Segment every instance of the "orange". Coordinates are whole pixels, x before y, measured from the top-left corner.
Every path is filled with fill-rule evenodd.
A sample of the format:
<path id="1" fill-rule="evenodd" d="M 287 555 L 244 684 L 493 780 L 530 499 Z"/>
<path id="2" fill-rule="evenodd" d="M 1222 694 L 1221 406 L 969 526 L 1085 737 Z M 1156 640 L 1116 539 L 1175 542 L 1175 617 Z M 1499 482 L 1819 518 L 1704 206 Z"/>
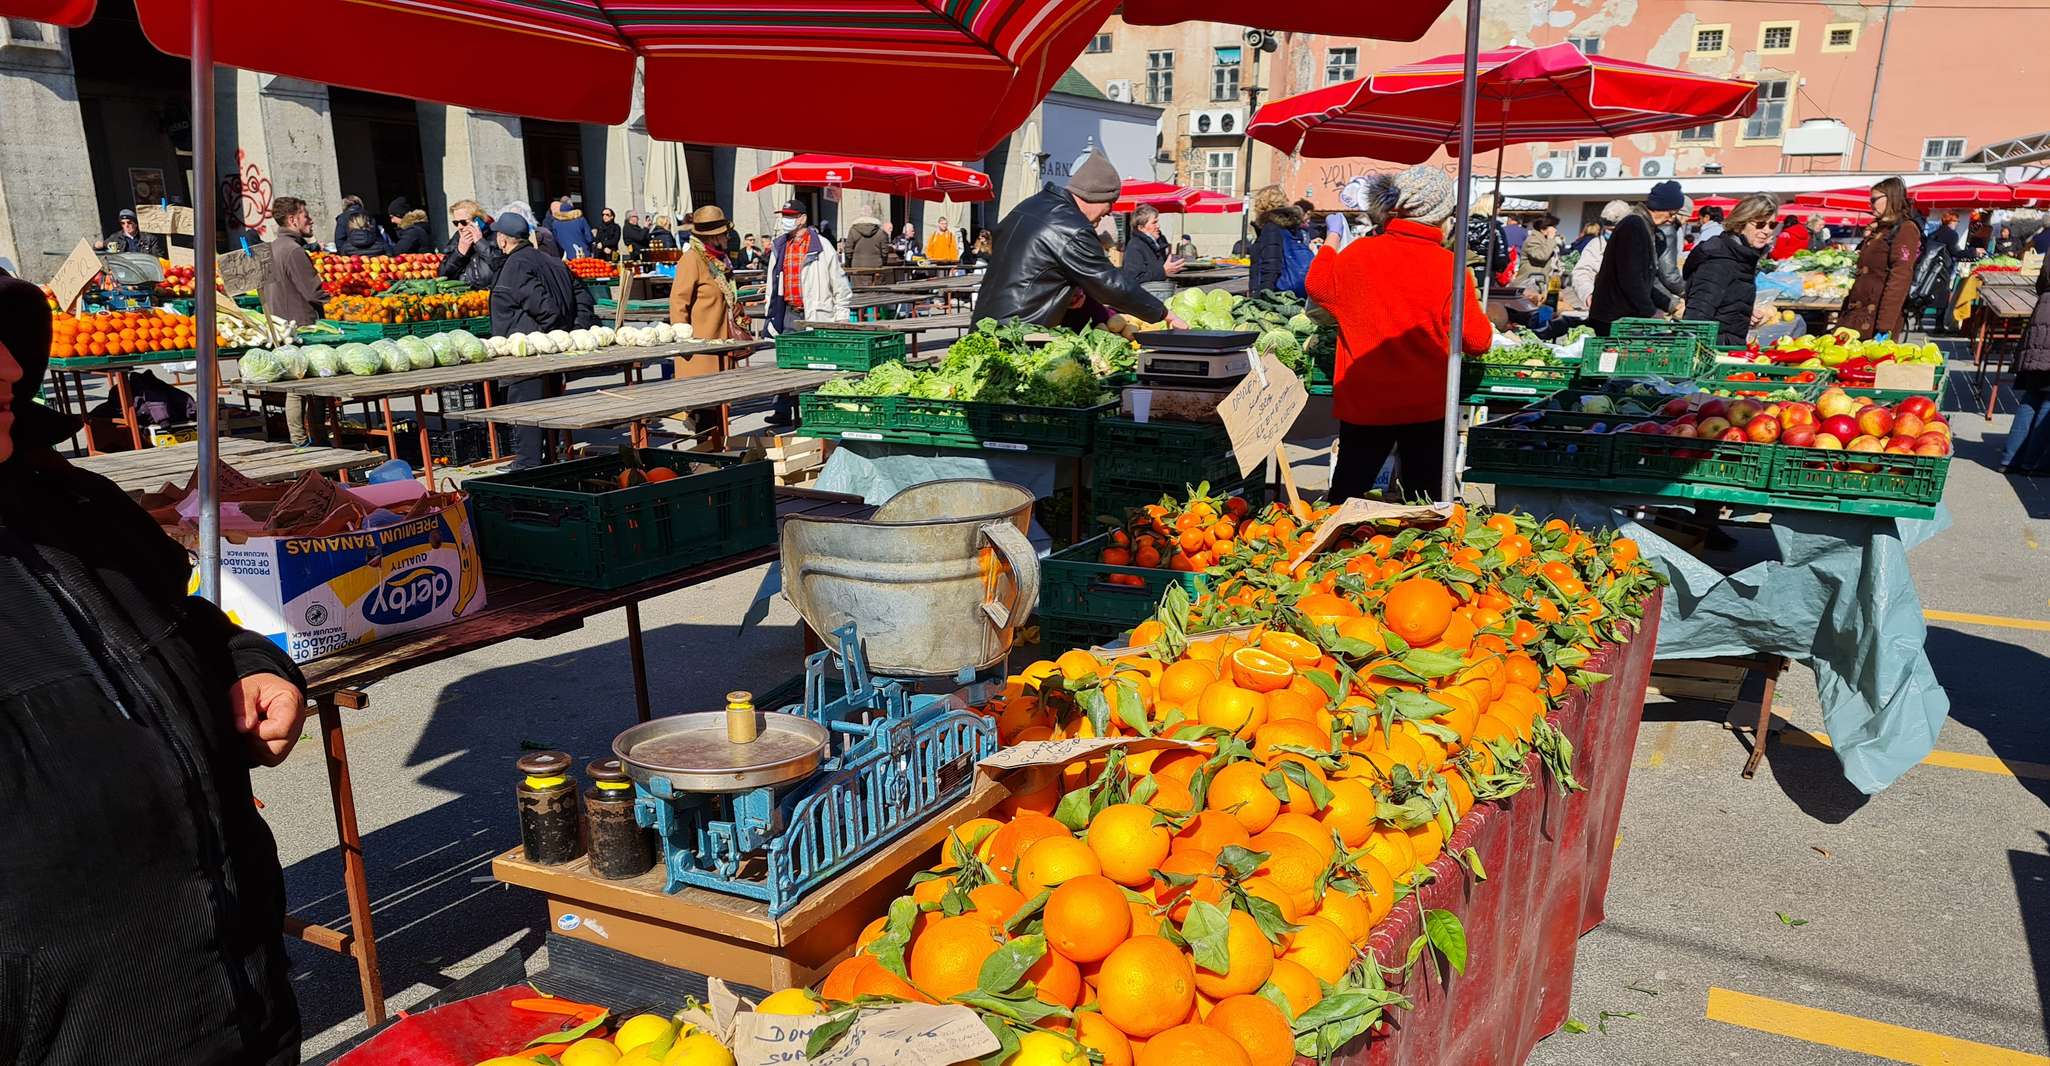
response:
<path id="1" fill-rule="evenodd" d="M 993 882 L 970 890 L 967 895 L 974 909 L 968 913 L 1000 927 L 1028 902 L 1024 895 L 1011 886 Z"/>
<path id="2" fill-rule="evenodd" d="M 1061 775 L 1047 774 L 1037 786 L 1026 790 L 1014 791 L 999 804 L 998 812 L 1015 820 L 1018 816 L 1028 814 L 1050 816 L 1061 796 Z M 1039 725 L 1021 731 L 1012 738 L 1012 743 L 1052 739 L 1051 731 L 1046 725 Z M 1015 849 L 1008 856 L 1015 861 Z M 982 848 L 978 848 L 978 855 L 982 855 Z"/>
<path id="3" fill-rule="evenodd" d="M 1135 1066 L 1189 1066 L 1194 1062 L 1206 1066 L 1252 1066 L 1250 1059 L 1236 1041 L 1221 1031 L 1200 1022 L 1188 1022 L 1174 1027 L 1147 1041 L 1137 1052 Z"/>
<path id="4" fill-rule="evenodd" d="M 1526 653 L 1520 651 L 1509 654 L 1503 662 L 1505 684 L 1512 685 L 1535 690 L 1542 682 L 1543 674 L 1533 658 Z"/>
<path id="5" fill-rule="evenodd" d="M 1097 1011 L 1077 1012 L 1074 1019 L 1076 1040 L 1086 1047 L 1096 1050 L 1103 1057 L 1103 1066 L 1133 1066 L 1133 1050 L 1127 1037 Z"/>
<path id="6" fill-rule="evenodd" d="M 1091 677 L 1107 677 L 1110 673 L 1109 668 L 1100 660 L 1088 651 L 1080 649 L 1073 649 L 1065 652 L 1055 660 L 1056 666 L 1065 678 L 1072 681 L 1082 680 Z"/>
<path id="7" fill-rule="evenodd" d="M 935 998 L 943 1000 L 977 987 L 981 966 L 999 947 L 994 932 L 988 923 L 976 917 L 961 915 L 940 919 L 913 939 L 908 960 L 908 970 L 914 983 Z"/>
<path id="8" fill-rule="evenodd" d="M 1276 817 L 1262 836 L 1270 836 L 1277 832 L 1290 834 L 1309 844 L 1315 849 L 1326 865 L 1330 863 L 1337 849 L 1330 830 L 1316 818 L 1303 814 L 1285 811 Z"/>
<path id="9" fill-rule="evenodd" d="M 1295 668 L 1288 660 L 1272 652 L 1260 648 L 1244 647 L 1231 653 L 1229 663 L 1232 680 L 1242 688 L 1263 693 L 1285 688 L 1295 676 Z"/>
<path id="10" fill-rule="evenodd" d="M 1337 634 L 1343 638 L 1361 641 L 1371 646 L 1377 651 L 1386 651 L 1386 641 L 1381 628 L 1372 618 L 1361 616 L 1341 620 L 1336 628 Z"/>
<path id="11" fill-rule="evenodd" d="M 1446 769 L 1443 774 L 1455 821 L 1464 817 L 1475 803 L 1474 795 L 1464 776 L 1455 769 Z"/>
<path id="12" fill-rule="evenodd" d="M 1288 797 L 1283 806 L 1288 811 L 1314 816 L 1317 809 L 1309 791 L 1295 781 L 1293 777 L 1285 774 L 1282 779 Z M 1282 753 L 1269 760 L 1269 769 L 1279 771 L 1283 763 L 1294 763 L 1302 767 L 1304 773 L 1317 781 L 1328 783 L 1328 776 L 1320 766 L 1305 757 L 1289 753 Z"/>
<path id="13" fill-rule="evenodd" d="M 1289 1020 L 1278 1006 L 1257 995 L 1241 994 L 1220 1000 L 1204 1019 L 1204 1024 L 1229 1036 L 1244 1051 L 1251 1066 L 1290 1066 L 1295 1056 L 1294 1033 Z"/>
<path id="14" fill-rule="evenodd" d="M 1367 906 L 1367 926 L 1370 930 L 1392 911 L 1395 901 L 1394 881 L 1390 869 L 1378 859 L 1369 854 L 1358 858 L 1353 865 L 1358 880 L 1365 882 L 1363 891 L 1355 895 Z"/>
<path id="15" fill-rule="evenodd" d="M 1286 744 L 1323 752 L 1330 751 L 1329 733 L 1306 721 L 1272 721 L 1270 711 L 1270 721 L 1255 732 L 1253 740 L 1254 758 L 1264 762 L 1276 755 L 1275 746 Z M 1293 692 L 1270 693 L 1270 709 L 1274 696 L 1294 696 Z"/>
<path id="16" fill-rule="evenodd" d="M 938 905 L 942 897 L 955 882 L 955 878 L 951 875 L 925 880 L 913 886 L 911 895 L 915 903 Z"/>
<path id="17" fill-rule="evenodd" d="M 1197 991 L 1214 999 L 1253 992 L 1265 983 L 1272 970 L 1275 954 L 1273 948 L 1251 915 L 1242 910 L 1234 909 L 1228 912 L 1227 947 L 1228 962 L 1224 974 L 1213 973 L 1199 966 L 1194 970 Z"/>
<path id="18" fill-rule="evenodd" d="M 1420 865 L 1427 865 L 1435 861 L 1443 852 L 1444 837 L 1437 822 L 1432 820 L 1406 831 L 1411 843 L 1413 855 Z"/>
<path id="19" fill-rule="evenodd" d="M 1029 899 L 1074 877 L 1101 873 L 1101 864 L 1089 845 L 1071 836 L 1049 836 L 1032 843 L 1019 858 L 1015 880 L 1016 888 Z"/>
<path id="20" fill-rule="evenodd" d="M 859 969 L 852 981 L 853 996 L 873 995 L 918 1002 L 934 1002 L 934 998 L 903 979 L 898 977 L 870 956 L 871 964 Z M 984 926 L 984 935 L 988 936 L 988 929 Z"/>
<path id="21" fill-rule="evenodd" d="M 1331 797 L 1325 808 L 1319 814 L 1319 821 L 1324 827 L 1337 833 L 1341 841 L 1349 848 L 1356 848 L 1362 844 L 1373 830 L 1378 803 L 1370 788 L 1365 782 L 1355 779 L 1343 778 L 1329 782 Z"/>
<path id="22" fill-rule="evenodd" d="M 1176 850 L 1192 848 L 1216 854 L 1229 845 L 1246 846 L 1250 836 L 1243 825 L 1231 814 L 1214 810 L 1206 810 L 1196 814 L 1177 834 L 1174 846 Z"/>
<path id="23" fill-rule="evenodd" d="M 1153 871 L 1168 855 L 1174 837 L 1165 826 L 1155 825 L 1155 808 L 1135 803 L 1109 805 L 1094 817 L 1088 826 L 1086 843 L 1095 854 L 1103 875 L 1120 884 L 1138 886 L 1150 883 Z M 1182 810 L 1191 802 L 1184 787 Z"/>
<path id="24" fill-rule="evenodd" d="M 1156 901 L 1170 907 L 1168 915 L 1174 922 L 1182 921 L 1193 901 L 1220 902 L 1223 897 L 1223 885 L 1216 875 L 1218 859 L 1215 853 L 1189 848 L 1173 852 L 1159 869 L 1164 873 L 1196 876 L 1196 880 L 1184 885 L 1172 885 L 1163 880 L 1156 883 L 1153 889 Z"/>
<path id="25" fill-rule="evenodd" d="M 1289 948 L 1283 957 L 1299 963 L 1319 979 L 1331 984 L 1339 983 L 1355 960 L 1356 952 L 1352 942 L 1343 929 L 1327 918 L 1312 915 L 1302 918 Z"/>
<path id="26" fill-rule="evenodd" d="M 820 985 L 819 992 L 822 997 L 838 1002 L 845 1002 L 854 998 L 854 982 L 864 968 L 878 964 L 872 955 L 858 952 L 835 966 Z"/>
<path id="27" fill-rule="evenodd" d="M 1417 864 L 1409 837 L 1403 831 L 1384 826 L 1372 833 L 1365 845 L 1370 855 L 1381 862 L 1396 880 L 1406 883 Z"/>
<path id="28" fill-rule="evenodd" d="M 1157 936 L 1141 936 L 1128 939 L 1105 958 L 1097 976 L 1097 997 L 1102 1016 L 1126 1035 L 1149 1039 L 1179 1025 L 1188 1014 L 1195 1000 L 1194 974 L 1190 960 L 1180 948 Z M 1188 1061 L 1172 1062 L 1168 1066 L 1188 1066 Z"/>
<path id="29" fill-rule="evenodd" d="M 879 916 L 865 926 L 858 936 L 856 942 L 856 949 L 865 948 L 868 944 L 881 936 L 886 930 L 888 920 L 887 916 Z"/>
<path id="30" fill-rule="evenodd" d="M 1202 692 L 1197 703 L 1197 720 L 1203 725 L 1222 729 L 1242 737 L 1249 737 L 1266 720 L 1265 702 L 1260 692 L 1241 687 L 1230 680 L 1219 680 L 1206 687 Z"/>
<path id="31" fill-rule="evenodd" d="M 1193 795 L 1185 782 L 1176 778 L 1156 776 L 1153 779 L 1156 791 L 1146 804 L 1151 809 L 1173 813 L 1178 815 L 1190 812 L 1195 806 Z"/>
<path id="32" fill-rule="evenodd" d="M 1119 885 L 1103 875 L 1092 874 L 1074 877 L 1053 890 L 1044 908 L 1044 931 L 1050 947 L 1069 959 L 1078 962 L 1093 962 L 1104 958 L 1131 934 L 1131 915 L 1128 902 Z"/>
<path id="33" fill-rule="evenodd" d="M 1281 803 L 1263 779 L 1268 769 L 1257 762 L 1242 761 L 1227 764 L 1210 780 L 1205 798 L 1207 809 L 1228 812 L 1249 834 L 1264 831 L 1280 811 Z"/>
<path id="34" fill-rule="evenodd" d="M 1363 944 L 1371 931 L 1371 910 L 1359 896 L 1338 890 L 1326 891 L 1313 915 L 1329 920 L 1343 931 L 1354 944 Z"/>
<path id="35" fill-rule="evenodd" d="M 1034 842 L 1049 837 L 1071 835 L 1068 829 L 1059 822 L 1043 814 L 1022 810 L 1011 821 L 988 836 L 978 848 L 978 855 L 990 865 L 998 878 L 1007 882 L 1013 880 L 1016 866 L 1021 853 Z"/>
<path id="36" fill-rule="evenodd" d="M 1054 951 L 1047 951 L 1026 973 L 1026 977 L 1036 985 L 1036 998 L 1043 1002 L 1066 1008 L 1076 1006 L 1083 994 L 1083 982 L 1079 968 L 1073 961 Z"/>
<path id="37" fill-rule="evenodd" d="M 1266 719 L 1269 726 L 1287 721 L 1314 725 L 1317 721 L 1317 714 L 1327 702 L 1320 691 L 1313 695 L 1298 690 L 1293 682 L 1289 688 L 1275 690 L 1266 694 L 1265 703 Z M 1297 682 L 1307 683 L 1299 675 Z"/>
<path id="38" fill-rule="evenodd" d="M 1310 911 L 1315 903 L 1316 882 L 1330 863 L 1314 846 L 1289 833 L 1271 831 L 1254 836 L 1250 846 L 1253 850 L 1267 853 L 1268 857 L 1257 872 L 1269 877 L 1290 893 L 1300 913 Z"/>
<path id="39" fill-rule="evenodd" d="M 1167 666 L 1161 675 L 1157 688 L 1158 700 L 1173 707 L 1189 704 L 1199 698 L 1204 688 L 1217 680 L 1217 671 L 1213 664 L 1195 659 L 1183 659 Z"/>
<path id="40" fill-rule="evenodd" d="M 1270 877 L 1257 875 L 1242 882 L 1241 887 L 1251 896 L 1257 897 L 1272 903 L 1288 923 L 1293 924 L 1300 913 L 1292 893 L 1279 882 Z M 1291 934 L 1282 933 L 1279 944 L 1273 948 L 1277 955 L 1287 944 Z"/>
<path id="41" fill-rule="evenodd" d="M 1186 785 L 1191 781 L 1195 773 L 1208 758 L 1207 752 L 1184 748 L 1164 750 L 1158 753 L 1151 765 L 1152 774 L 1158 778 L 1170 778 L 1178 780 Z"/>
<path id="42" fill-rule="evenodd" d="M 1457 602 L 1441 583 L 1429 578 L 1413 577 L 1399 582 L 1385 593 L 1381 602 L 1383 619 L 1388 629 L 1414 647 L 1427 645 L 1439 639 L 1449 624 Z"/>
<path id="43" fill-rule="evenodd" d="M 1363 613 L 1357 606 L 1340 596 L 1329 593 L 1315 593 L 1301 597 L 1296 604 L 1296 610 L 1315 625 L 1336 625 L 1344 619 L 1361 617 Z"/>
<path id="44" fill-rule="evenodd" d="M 1162 918 L 1154 912 L 1150 904 L 1127 898 L 1126 903 L 1130 918 L 1130 928 L 1132 936 L 1147 935 L 1158 935 L 1162 924 Z"/>
<path id="45" fill-rule="evenodd" d="M 1301 963 L 1284 957 L 1277 959 L 1270 981 L 1282 994 L 1289 1004 L 1291 1017 L 1298 1016 L 1323 999 L 1323 991 L 1316 976 L 1309 972 Z"/>
<path id="46" fill-rule="evenodd" d="M 1297 669 L 1314 668 L 1322 657 L 1322 650 L 1309 640 L 1296 634 L 1278 631 L 1271 631 L 1262 635 L 1258 643 L 1260 648 L 1281 658 Z"/>

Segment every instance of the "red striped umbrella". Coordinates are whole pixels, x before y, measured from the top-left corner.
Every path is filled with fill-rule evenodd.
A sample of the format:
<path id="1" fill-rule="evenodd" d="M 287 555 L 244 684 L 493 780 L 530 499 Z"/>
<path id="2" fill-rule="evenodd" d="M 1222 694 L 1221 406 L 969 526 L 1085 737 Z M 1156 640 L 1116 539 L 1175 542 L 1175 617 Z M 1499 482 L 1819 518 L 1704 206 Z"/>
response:
<path id="1" fill-rule="evenodd" d="M 1119 213 L 1135 211 L 1139 206 L 1151 206 L 1164 213 L 1182 212 L 1202 194 L 1197 190 L 1166 182 L 1127 178 L 1122 181 L 1118 198 L 1113 205 L 1113 211 Z"/>
<path id="2" fill-rule="evenodd" d="M 1803 193 L 1796 196 L 1792 202 L 1792 206 L 1833 211 L 1861 213 L 1869 216 L 1871 212 L 1871 192 L 1869 188 L 1852 188 L 1839 190 Z"/>
<path id="3" fill-rule="evenodd" d="M 1712 207 L 1718 208 L 1726 212 L 1733 208 L 1740 202 L 1737 198 L 1722 196 L 1707 196 L 1695 200 L 1695 217 L 1699 217 L 1701 212 L 1706 209 Z"/>
<path id="4" fill-rule="evenodd" d="M 987 200 L 994 197 L 989 177 L 982 172 L 953 163 L 844 157 L 813 153 L 794 156 L 775 165 L 752 178 L 746 187 L 754 192 L 775 184 L 838 187 L 932 201 L 953 200 L 958 202 Z"/>
<path id="5" fill-rule="evenodd" d="M 2050 204 L 2050 178 L 2041 178 L 2019 183 L 2012 187 L 2017 200 L 2038 206 Z"/>
<path id="6" fill-rule="evenodd" d="M 1246 201 L 1242 198 L 1235 198 L 1223 193 L 1207 190 L 1198 190 L 1194 199 L 1183 211 L 1190 214 L 1237 214 L 1245 211 Z"/>
<path id="7" fill-rule="evenodd" d="M 1833 208 L 1813 207 L 1794 202 L 1780 206 L 1777 217 L 1782 221 L 1798 218 L 1804 222 L 1811 217 L 1821 217 L 1825 223 L 1832 225 L 1865 225 L 1870 223 L 1872 217 L 1870 211 L 1849 211 Z"/>
<path id="8" fill-rule="evenodd" d="M 1477 59 L 1478 101 L 1473 149 L 1477 152 L 1523 142 L 1610 138 L 1663 130 L 1681 129 L 1751 114 L 1755 107 L 1755 83 L 1717 78 L 1604 56 L 1587 56 L 1569 43 L 1532 48 L 1512 47 L 1481 53 Z M 1261 108 L 1248 129 L 1251 136 L 1286 151 L 1314 157 L 1365 156 L 1403 163 L 1419 163 L 1458 141 L 1461 126 L 1463 55 L 1446 55 L 1278 101 Z"/>
<path id="9" fill-rule="evenodd" d="M 1908 200 L 1918 208 L 1968 208 L 2013 206 L 2017 201 L 2015 190 L 2003 184 L 1970 179 L 1954 178 L 1940 180 L 1910 187 L 1907 192 Z"/>
<path id="10" fill-rule="evenodd" d="M 211 0 L 215 60 L 226 65 L 478 109 L 548 119 L 611 125 L 628 120 L 637 58 L 642 65 L 646 131 L 662 140 L 935 159 L 981 158 L 1021 125 L 1114 9 L 1117 0 L 372 0 L 293 0 L 288 11 L 298 25 L 345 26 L 377 44 L 369 60 L 347 48 L 281 48 L 275 27 L 279 7 L 271 0 Z M 154 46 L 173 55 L 190 56 L 194 0 L 136 0 L 142 28 Z M 0 13 L 79 26 L 91 17 L 94 0 L 0 0 Z M 452 41 L 487 66 L 449 60 Z M 916 113 L 892 117 L 885 109 L 916 104 Z"/>
<path id="11" fill-rule="evenodd" d="M 1426 0 L 1412 5 L 1335 3 L 1328 0 L 1261 0 L 1257 4 L 1246 0 L 1126 0 L 1120 13 L 1124 22 L 1137 25 L 1167 25 L 1192 21 L 1206 21 L 1284 31 L 1403 41 L 1418 41 L 1444 11 L 1451 0 Z"/>

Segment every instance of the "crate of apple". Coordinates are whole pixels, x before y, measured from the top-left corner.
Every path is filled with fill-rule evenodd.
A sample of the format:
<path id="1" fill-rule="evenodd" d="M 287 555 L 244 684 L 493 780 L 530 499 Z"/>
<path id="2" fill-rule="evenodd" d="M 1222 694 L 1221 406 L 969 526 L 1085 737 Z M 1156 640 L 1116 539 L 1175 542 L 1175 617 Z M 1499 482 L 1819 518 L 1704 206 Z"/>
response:
<path id="1" fill-rule="evenodd" d="M 163 278 L 158 285 L 159 293 L 170 296 L 192 296 L 195 292 L 195 270 L 190 266 L 170 265 L 162 267 Z"/>
<path id="2" fill-rule="evenodd" d="M 1814 403 L 1791 401 L 1763 402 L 1746 398 L 1728 399 L 1704 393 L 1670 399 L 1660 412 L 1661 419 L 1619 426 L 1620 431 L 1754 444 L 1782 444 L 1795 447 L 1947 457 L 1952 451 L 1951 429 L 1929 396 L 1913 396 L 1889 406 L 1833 388 L 1825 390 Z"/>
<path id="3" fill-rule="evenodd" d="M 410 253 L 396 256 L 353 256 L 326 254 L 316 257 L 314 262 L 324 290 L 333 295 L 372 295 L 383 291 L 396 281 L 438 277 L 441 256 L 433 253 Z"/>

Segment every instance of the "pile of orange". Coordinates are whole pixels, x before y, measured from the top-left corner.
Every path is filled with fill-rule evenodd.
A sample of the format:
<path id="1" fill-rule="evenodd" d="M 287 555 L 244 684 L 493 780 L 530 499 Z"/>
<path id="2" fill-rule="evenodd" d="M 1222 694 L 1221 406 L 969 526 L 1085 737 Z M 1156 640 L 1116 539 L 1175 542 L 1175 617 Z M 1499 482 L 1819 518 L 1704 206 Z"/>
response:
<path id="1" fill-rule="evenodd" d="M 193 350 L 196 346 L 195 319 L 160 309 L 82 314 L 58 313 L 52 316 L 51 359 L 103 357 L 155 352 Z"/>
<path id="2" fill-rule="evenodd" d="M 1398 885 L 1457 872 L 1446 855 L 1453 831 L 1474 806 L 1530 786 L 1539 768 L 1531 753 L 1561 753 L 1546 717 L 1590 652 L 1620 631 L 1658 581 L 1628 539 L 1506 513 L 1471 522 L 1462 508 L 1433 528 L 1351 530 L 1299 564 L 1328 508 L 1249 509 L 1197 495 L 1125 529 L 1136 552 L 1143 537 L 1175 536 L 1175 551 L 1207 554 L 1214 591 L 1178 613 L 1166 605 L 1114 654 L 1075 649 L 1027 667 L 985 708 L 1004 743 L 1104 736 L 1161 737 L 1187 744 L 1080 759 L 1004 802 L 1001 819 L 979 818 L 956 827 L 940 863 L 915 883 L 906 906 L 862 932 L 855 955 L 832 971 L 819 990 L 830 1001 L 869 995 L 936 1001 L 993 994 L 1034 998 L 1045 1016 L 1022 1035 L 1095 1050 L 1107 1066 L 1186 1066 L 1194 1055 L 1215 1066 L 1284 1066 L 1296 1057 L 1297 1019 L 1322 998 L 1372 981 L 1363 945 L 1396 904 Z M 1001 951 L 1034 959 L 1015 989 L 982 989 L 983 964 Z M 1184 548 L 1179 535 L 1200 530 L 1209 548 Z"/>

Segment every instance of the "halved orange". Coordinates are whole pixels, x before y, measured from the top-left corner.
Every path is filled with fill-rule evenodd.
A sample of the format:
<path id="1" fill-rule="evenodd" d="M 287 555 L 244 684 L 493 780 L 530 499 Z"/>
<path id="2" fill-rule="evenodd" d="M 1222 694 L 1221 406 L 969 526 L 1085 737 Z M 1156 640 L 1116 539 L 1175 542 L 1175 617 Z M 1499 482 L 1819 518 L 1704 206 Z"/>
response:
<path id="1" fill-rule="evenodd" d="M 1303 669 L 1315 667 L 1322 657 L 1322 651 L 1311 641 L 1294 633 L 1270 631 L 1260 637 L 1259 648 L 1280 657 L 1296 668 Z"/>
<path id="2" fill-rule="evenodd" d="M 1233 651 L 1229 657 L 1230 674 L 1233 680 L 1239 687 L 1263 693 L 1287 687 L 1295 676 L 1294 668 L 1288 660 L 1279 655 L 1261 648 L 1245 647 Z"/>

